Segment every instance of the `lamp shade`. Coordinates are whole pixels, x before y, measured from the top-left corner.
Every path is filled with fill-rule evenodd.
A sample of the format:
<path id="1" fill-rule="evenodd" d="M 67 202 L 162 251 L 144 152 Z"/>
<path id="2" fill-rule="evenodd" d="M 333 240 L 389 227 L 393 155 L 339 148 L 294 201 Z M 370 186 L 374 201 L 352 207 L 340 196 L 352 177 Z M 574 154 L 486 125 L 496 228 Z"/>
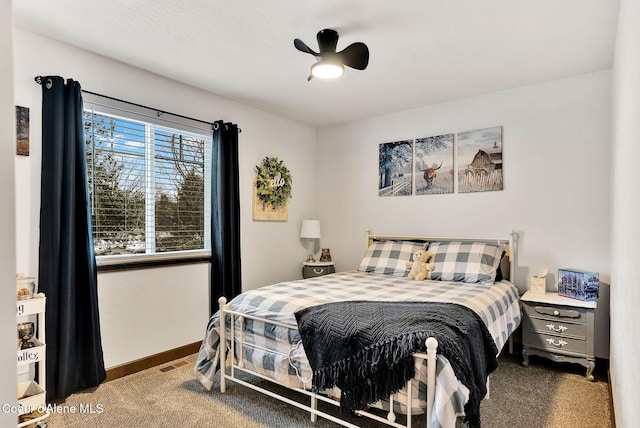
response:
<path id="1" fill-rule="evenodd" d="M 303 220 L 300 236 L 301 238 L 316 239 L 322 238 L 321 237 L 320 224 L 320 220 L 308 219 Z"/>

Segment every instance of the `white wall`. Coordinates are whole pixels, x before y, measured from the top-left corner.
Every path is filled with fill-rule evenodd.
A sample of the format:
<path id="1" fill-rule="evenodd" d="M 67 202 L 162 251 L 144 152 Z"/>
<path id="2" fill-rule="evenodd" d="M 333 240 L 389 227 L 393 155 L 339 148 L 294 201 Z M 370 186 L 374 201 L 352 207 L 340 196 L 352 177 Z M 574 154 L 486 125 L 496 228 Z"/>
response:
<path id="1" fill-rule="evenodd" d="M 516 280 L 520 288 L 526 289 L 529 277 L 541 266 L 547 266 L 553 274 L 547 284 L 550 290 L 555 282 L 558 268 L 567 267 L 597 270 L 604 285 L 597 315 L 598 333 L 596 356 L 608 358 L 608 284 L 610 280 L 609 224 L 610 160 L 610 71 L 603 71 L 537 85 L 514 89 L 321 129 L 318 133 L 318 209 L 323 228 L 322 246 L 330 247 L 338 270 L 356 268 L 364 250 L 364 230 L 371 227 L 373 233 L 434 236 L 506 237 L 512 227 L 520 234 L 519 256 Z M 473 130 L 498 125 L 503 126 L 504 191 L 495 192 L 391 197 L 378 197 L 378 148 L 381 143 Z"/>
<path id="2" fill-rule="evenodd" d="M 636 307 L 640 299 L 640 272 L 638 268 L 640 229 L 638 214 L 640 210 L 640 193 L 638 189 L 638 161 L 640 154 L 640 59 L 638 53 L 638 41 L 640 37 L 640 3 L 634 0 L 621 0 L 620 5 L 613 74 L 612 111 L 613 160 L 612 211 L 612 284 L 611 307 L 611 386 L 615 406 L 616 426 L 621 427 L 636 426 L 640 413 L 636 399 L 640 394 L 640 374 L 637 369 L 637 357 L 640 353 L 640 337 L 638 330 L 640 315 Z"/>
<path id="3" fill-rule="evenodd" d="M 299 239 L 301 220 L 315 214 L 315 168 L 316 132 L 314 128 L 231 101 L 22 30 L 15 29 L 15 104 L 31 107 L 31 156 L 15 159 L 17 196 L 16 200 L 17 270 L 29 274 L 37 274 L 40 170 L 41 154 L 41 88 L 33 80 L 36 75 L 58 75 L 79 81 L 83 89 L 207 121 L 222 119 L 237 123 L 242 130 L 239 140 L 241 204 L 241 240 L 244 290 L 254 288 L 269 282 L 299 278 L 301 261 L 305 258 L 305 248 Z M 200 265 L 169 267 L 133 272 L 103 273 L 98 276 L 99 304 L 106 367 L 110 367 L 203 339 L 208 315 L 208 266 Z M 285 222 L 252 222 L 252 186 L 255 173 L 254 168 L 266 156 L 276 156 L 283 160 L 293 175 L 293 195 L 289 204 L 289 220 Z"/>
<path id="4" fill-rule="evenodd" d="M 102 273 L 98 275 L 99 293 L 99 304 L 102 339 L 104 349 L 105 367 L 111 367 L 202 340 L 207 323 L 209 306 L 207 298 L 208 264 L 200 264 L 129 271 Z"/>
<path id="5" fill-rule="evenodd" d="M 17 401 L 15 385 L 16 379 L 16 349 L 13 344 L 16 340 L 15 271 L 15 242 L 13 201 L 14 197 L 14 170 L 13 160 L 15 156 L 15 110 L 13 100 L 13 34 L 12 1 L 0 1 L 0 54 L 2 58 L 0 64 L 0 123 L 0 198 L 3 202 L 0 206 L 0 268 L 0 344 L 0 407 L 0 426 L 15 426 L 18 414 L 5 411 L 4 405 L 15 405 Z"/>

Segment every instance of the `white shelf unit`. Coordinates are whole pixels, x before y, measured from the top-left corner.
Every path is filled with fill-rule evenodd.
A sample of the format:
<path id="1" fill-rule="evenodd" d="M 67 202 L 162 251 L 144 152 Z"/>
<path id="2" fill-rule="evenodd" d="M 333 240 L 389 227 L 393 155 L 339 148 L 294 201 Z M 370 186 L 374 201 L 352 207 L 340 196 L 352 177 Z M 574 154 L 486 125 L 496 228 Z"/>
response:
<path id="1" fill-rule="evenodd" d="M 45 362 L 46 356 L 45 321 L 46 297 L 42 292 L 29 299 L 16 301 L 16 313 L 17 323 L 28 322 L 31 318 L 36 317 L 34 336 L 37 346 L 30 348 L 17 350 L 16 355 L 18 368 L 28 365 L 36 364 L 38 368 L 37 380 L 31 380 L 17 384 L 17 391 L 19 415 L 29 413 L 40 408 L 46 408 L 46 366 Z M 45 419 L 49 416 L 49 411 L 37 418 L 17 424 L 18 428 L 24 427 L 38 422 Z"/>

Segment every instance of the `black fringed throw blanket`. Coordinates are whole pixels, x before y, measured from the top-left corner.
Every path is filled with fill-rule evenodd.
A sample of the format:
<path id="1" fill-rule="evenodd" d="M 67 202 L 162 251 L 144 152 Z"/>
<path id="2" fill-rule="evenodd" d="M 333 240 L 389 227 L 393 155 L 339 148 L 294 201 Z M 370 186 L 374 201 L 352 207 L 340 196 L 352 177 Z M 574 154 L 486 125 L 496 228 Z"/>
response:
<path id="1" fill-rule="evenodd" d="M 465 420 L 470 428 L 480 427 L 480 402 L 486 393 L 486 377 L 497 368 L 497 348 L 484 323 L 474 311 L 461 305 L 451 303 L 350 301 L 324 304 L 303 309 L 295 313 L 304 348 L 313 372 L 313 390 L 317 392 L 336 386 L 341 389 L 341 413 L 347 413 L 388 397 L 402 388 L 415 375 L 413 352 L 426 352 L 425 340 L 432 335 L 438 340 L 438 354 L 445 356 L 450 363 L 459 381 L 470 389 L 470 397 L 465 406 Z"/>

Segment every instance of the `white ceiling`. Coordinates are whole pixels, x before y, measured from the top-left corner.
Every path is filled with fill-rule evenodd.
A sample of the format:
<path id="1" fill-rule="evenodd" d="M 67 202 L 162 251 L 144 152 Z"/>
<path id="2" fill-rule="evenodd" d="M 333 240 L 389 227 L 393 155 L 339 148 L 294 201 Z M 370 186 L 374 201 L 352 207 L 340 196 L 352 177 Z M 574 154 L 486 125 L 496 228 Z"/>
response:
<path id="1" fill-rule="evenodd" d="M 282 0 L 14 0 L 16 26 L 120 61 L 249 105 L 316 126 L 340 123 L 608 68 L 612 66 L 618 8 L 618 0 Z M 340 35 L 338 51 L 356 41 L 365 42 L 370 50 L 369 67 L 363 71 L 348 69 L 343 77 L 335 81 L 306 80 L 315 58 L 294 49 L 293 40 L 298 37 L 317 51 L 316 33 L 323 28 L 334 28 Z"/>

